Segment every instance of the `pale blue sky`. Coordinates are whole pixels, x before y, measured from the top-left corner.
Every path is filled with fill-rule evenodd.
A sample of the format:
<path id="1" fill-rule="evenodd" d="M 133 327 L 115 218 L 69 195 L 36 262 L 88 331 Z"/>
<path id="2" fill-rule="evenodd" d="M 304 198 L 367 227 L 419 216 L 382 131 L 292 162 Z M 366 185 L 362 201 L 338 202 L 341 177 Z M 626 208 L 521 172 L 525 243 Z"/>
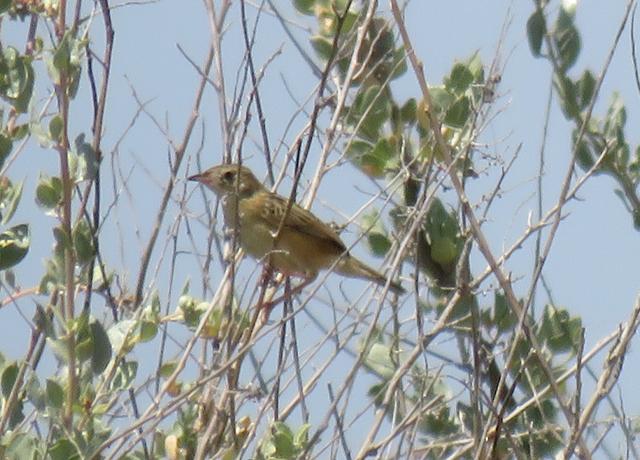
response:
<path id="1" fill-rule="evenodd" d="M 179 142 L 193 102 L 198 75 L 177 49 L 177 44 L 198 64 L 202 63 L 209 43 L 209 30 L 202 2 L 161 1 L 144 5 L 129 5 L 113 10 L 116 38 L 104 140 L 103 184 L 105 205 L 112 198 L 111 161 L 115 158 L 125 174 L 132 168 L 130 195 L 122 193 L 119 206 L 105 222 L 102 238 L 106 258 L 112 267 L 129 275 L 126 282 L 134 287 L 142 248 L 146 243 L 168 173 L 168 148 L 166 140 L 145 114 L 140 116 L 126 136 L 121 139 L 137 108 L 132 89 L 175 141 Z M 526 39 L 525 25 L 534 2 L 510 1 L 479 2 L 474 0 L 441 2 L 413 1 L 408 8 L 407 23 L 417 53 L 423 61 L 429 82 L 438 83 L 456 61 L 465 59 L 478 50 L 486 65 L 493 59 L 503 23 L 509 22 L 499 58 L 504 67 L 496 104 L 501 111 L 481 139 L 496 153 L 509 159 L 520 143 L 520 156 L 504 184 L 505 196 L 497 202 L 485 227 L 496 255 L 525 229 L 529 212 L 535 213 L 535 181 L 550 74 L 549 63 L 532 58 Z M 587 349 L 627 318 L 639 290 L 638 261 L 640 238 L 621 202 L 613 193 L 613 180 L 602 176 L 590 180 L 579 196 L 585 201 L 569 203 L 544 273 L 557 303 L 576 315 L 581 315 L 586 329 Z M 260 88 L 272 146 L 275 150 L 281 140 L 289 145 L 308 118 L 299 115 L 283 140 L 283 131 L 299 105 L 288 96 L 283 80 L 298 101 L 306 100 L 318 84 L 274 18 L 265 14 L 261 19 L 254 59 L 258 68 L 282 46 L 282 53 L 270 64 Z M 29 256 L 15 271 L 23 287 L 35 285 L 42 275 L 42 258 L 50 252 L 52 219 L 34 207 L 34 184 L 40 168 L 56 174 L 56 153 L 39 149 L 33 140 L 9 172 L 12 179 L 27 178 L 23 200 L 12 223 L 32 222 L 33 242 Z M 624 12 L 626 1 L 582 0 L 577 7 L 577 22 L 582 38 L 582 52 L 574 70 L 577 75 L 586 67 L 599 74 Z M 328 220 L 344 221 L 369 198 L 358 189 L 372 190 L 371 183 L 348 166 L 326 177 L 313 210 Z M 639 94 L 633 78 L 629 33 L 626 29 L 603 87 L 595 115 L 603 113 L 613 90 L 621 93 L 628 109 L 627 140 L 635 143 Z M 555 203 L 569 159 L 571 124 L 564 119 L 554 100 L 546 151 L 545 210 Z M 203 137 L 202 163 L 207 166 L 221 162 L 221 148 L 216 95 L 209 87 L 179 178 L 194 170 L 195 154 Z M 26 344 L 25 325 L 12 306 L 2 311 L 6 327 L 0 339 L 0 349 L 12 358 L 20 358 Z M 238 8 L 232 10 L 223 53 L 227 80 L 232 83 L 244 50 Z M 637 353 L 632 349 L 624 368 L 620 386 L 628 415 L 639 413 Z M 508 263 L 520 295 L 527 289 L 532 268 L 532 240 Z M 194 256 L 180 255 L 174 296 L 188 277 L 195 295 L 200 295 L 201 274 Z M 90 106 L 86 101 L 86 78 L 71 113 L 73 135 L 89 129 Z M 169 210 L 147 281 L 152 280 L 158 257 L 168 240 L 167 233 L 182 211 L 175 202 Z M 418 90 L 411 72 L 393 84 L 397 98 L 417 96 Z M 190 217 L 203 211 L 202 195 L 188 183 Z M 166 259 L 158 268 L 163 309 L 167 299 L 168 265 Z M 471 194 L 478 198 L 495 179 L 495 174 L 470 183 Z M 261 142 L 254 118 L 244 155 L 256 152 Z M 283 14 L 295 23 L 310 25 L 310 19 L 298 16 L 287 2 L 280 2 Z M 371 259 L 363 244 L 353 252 L 377 266 L 381 261 Z M 248 161 L 260 176 L 264 173 L 260 155 Z M 32 317 L 33 302 L 27 300 L 19 303 L 26 317 Z M 192 251 L 183 228 L 178 245 L 180 250 Z M 291 28 L 307 49 L 306 32 L 294 24 Z M 484 261 L 474 257 L 474 274 L 484 269 Z M 355 227 L 343 237 L 350 242 L 356 238 Z M 310 159 L 312 166 L 320 149 L 315 144 Z M 539 292 L 537 309 L 547 301 L 543 292 Z M 178 182 L 175 197 L 180 199 L 184 184 Z M 307 339 L 313 342 L 314 329 L 310 325 Z M 353 292 L 362 292 L 366 284 L 357 284 Z M 493 294 L 484 298 L 485 306 L 492 302 Z M 330 286 L 337 287 L 340 280 L 330 279 Z M 202 232 L 194 219 L 192 226 Z"/>

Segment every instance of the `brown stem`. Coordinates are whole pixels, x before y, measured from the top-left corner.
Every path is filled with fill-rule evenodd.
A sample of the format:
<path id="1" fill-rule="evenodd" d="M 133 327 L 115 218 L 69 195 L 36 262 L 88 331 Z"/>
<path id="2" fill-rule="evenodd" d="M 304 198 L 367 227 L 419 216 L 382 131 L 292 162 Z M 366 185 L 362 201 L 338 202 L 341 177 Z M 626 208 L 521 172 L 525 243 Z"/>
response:
<path id="1" fill-rule="evenodd" d="M 150 238 L 144 251 L 137 282 L 134 306 L 136 308 L 141 304 L 143 297 L 144 285 L 152 253 L 164 219 L 166 212 L 175 184 L 176 176 L 180 167 L 194 127 L 199 115 L 199 109 L 207 82 L 206 76 L 210 71 L 214 56 L 214 47 L 209 49 L 203 72 L 203 76 L 197 89 L 192 112 L 187 124 L 182 141 L 175 151 L 174 162 L 171 168 L 170 177 L 165 189 L 157 215 L 155 224 Z"/>

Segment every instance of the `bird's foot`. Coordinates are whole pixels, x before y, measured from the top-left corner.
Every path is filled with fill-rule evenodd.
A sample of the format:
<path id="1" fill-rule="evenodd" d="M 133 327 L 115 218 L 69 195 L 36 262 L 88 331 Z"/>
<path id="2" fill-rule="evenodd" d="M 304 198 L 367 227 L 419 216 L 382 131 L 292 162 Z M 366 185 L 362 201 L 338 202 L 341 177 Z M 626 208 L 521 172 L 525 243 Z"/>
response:
<path id="1" fill-rule="evenodd" d="M 275 299 L 264 301 L 264 299 L 255 306 L 262 311 L 264 316 L 265 323 L 268 319 L 270 314 L 274 307 L 283 301 L 291 298 L 296 295 L 312 282 L 314 281 L 315 277 L 311 278 L 305 278 L 305 280 L 298 285 L 288 290 L 286 290 L 284 294 L 280 296 Z"/>

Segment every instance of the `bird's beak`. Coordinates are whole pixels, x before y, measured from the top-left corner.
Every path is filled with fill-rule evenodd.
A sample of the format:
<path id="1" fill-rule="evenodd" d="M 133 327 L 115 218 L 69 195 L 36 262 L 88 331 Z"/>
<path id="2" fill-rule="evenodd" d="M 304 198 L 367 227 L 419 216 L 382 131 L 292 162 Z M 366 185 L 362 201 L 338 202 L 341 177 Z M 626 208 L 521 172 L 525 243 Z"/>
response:
<path id="1" fill-rule="evenodd" d="M 203 178 L 202 174 L 196 174 L 187 178 L 187 180 L 192 181 L 202 182 Z"/>

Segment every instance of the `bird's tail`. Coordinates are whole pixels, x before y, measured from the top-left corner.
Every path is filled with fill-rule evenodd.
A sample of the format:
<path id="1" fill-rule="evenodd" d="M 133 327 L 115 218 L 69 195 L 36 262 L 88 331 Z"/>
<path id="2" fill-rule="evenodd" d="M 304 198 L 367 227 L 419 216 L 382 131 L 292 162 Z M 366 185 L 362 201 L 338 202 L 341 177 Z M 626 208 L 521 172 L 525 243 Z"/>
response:
<path id="1" fill-rule="evenodd" d="M 386 286 L 388 279 L 384 275 L 363 263 L 354 257 L 347 255 L 341 259 L 336 268 L 337 272 L 345 276 L 366 279 L 372 281 L 381 286 Z M 390 289 L 395 293 L 399 295 L 403 294 L 407 291 L 397 282 L 391 280 L 389 284 Z"/>

